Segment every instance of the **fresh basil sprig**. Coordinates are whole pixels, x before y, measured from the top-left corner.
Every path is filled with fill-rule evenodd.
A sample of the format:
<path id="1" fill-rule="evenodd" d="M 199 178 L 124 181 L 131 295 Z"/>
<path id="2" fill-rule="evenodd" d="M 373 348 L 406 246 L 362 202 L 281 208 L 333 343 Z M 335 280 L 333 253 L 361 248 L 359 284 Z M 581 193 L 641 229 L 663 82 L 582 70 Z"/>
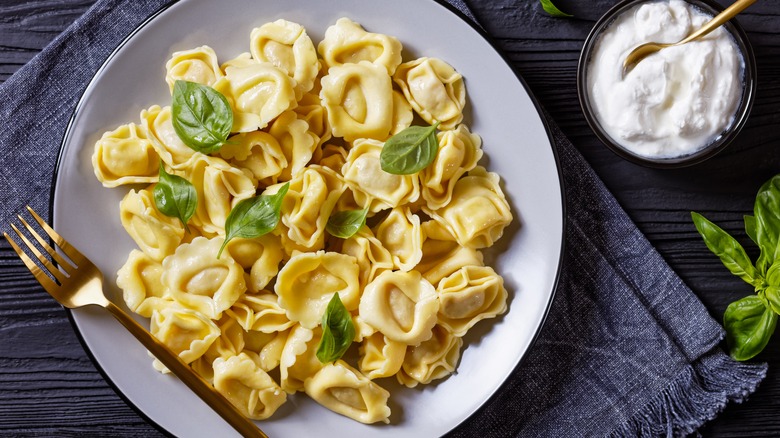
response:
<path id="1" fill-rule="evenodd" d="M 780 175 L 776 175 L 762 186 L 757 193 L 753 215 L 744 217 L 746 235 L 760 248 L 760 254 L 754 265 L 743 248 L 732 236 L 697 213 L 692 212 L 693 222 L 710 250 L 717 255 L 728 270 L 753 286 L 756 293 L 731 303 L 724 312 L 724 324 L 731 356 L 736 360 L 743 361 L 752 358 L 763 350 L 774 332 L 780 312 Z"/>
<path id="2" fill-rule="evenodd" d="M 383 171 L 397 175 L 408 175 L 417 173 L 432 163 L 436 156 L 439 147 L 436 132 L 439 122 L 427 127 L 419 126 L 411 126 L 392 136 L 385 143 L 380 155 L 380 164 Z"/>
<path id="3" fill-rule="evenodd" d="M 174 85 L 171 111 L 173 127 L 180 139 L 189 147 L 196 151 L 206 154 L 218 151 L 226 141 L 233 124 L 233 114 L 230 105 L 225 96 L 212 88 L 193 82 L 177 80 Z"/>
<path id="4" fill-rule="evenodd" d="M 326 231 L 333 236 L 344 239 L 348 239 L 358 232 L 366 222 L 368 211 L 368 207 L 361 210 L 347 210 L 335 212 L 330 216 L 326 225 Z"/>
<path id="5" fill-rule="evenodd" d="M 188 233 L 187 221 L 194 215 L 197 205 L 197 193 L 193 185 L 186 179 L 176 175 L 167 173 L 161 161 L 159 169 L 159 178 L 158 182 L 154 187 L 153 192 L 156 208 L 166 216 L 173 217 L 180 219 Z"/>
<path id="6" fill-rule="evenodd" d="M 226 220 L 225 226 L 226 236 L 224 241 L 217 254 L 218 259 L 230 240 L 237 237 L 242 238 L 253 238 L 262 236 L 274 230 L 280 221 L 282 201 L 289 188 L 289 182 L 281 187 L 277 193 L 270 195 L 260 195 L 240 201 L 230 212 Z"/>
<path id="7" fill-rule="evenodd" d="M 545 12 L 546 12 L 552 16 L 556 17 L 567 18 L 573 17 L 573 15 L 565 13 L 555 6 L 552 2 L 552 0 L 540 0 L 540 2 Z"/>
<path id="8" fill-rule="evenodd" d="M 336 292 L 331 299 L 323 316 L 322 323 L 322 337 L 316 351 L 316 356 L 321 363 L 327 363 L 336 361 L 343 355 L 352 343 L 355 337 L 355 329 L 350 314 L 343 304 L 338 294 Z"/>

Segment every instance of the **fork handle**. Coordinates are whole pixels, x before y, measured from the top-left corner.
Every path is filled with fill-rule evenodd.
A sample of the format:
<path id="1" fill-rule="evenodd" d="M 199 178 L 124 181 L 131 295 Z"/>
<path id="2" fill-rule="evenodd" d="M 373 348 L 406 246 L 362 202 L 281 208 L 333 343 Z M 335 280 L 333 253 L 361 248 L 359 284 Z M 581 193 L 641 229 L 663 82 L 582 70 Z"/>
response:
<path id="1" fill-rule="evenodd" d="M 120 308 L 110 301 L 106 307 L 116 319 L 174 374 L 244 437 L 256 437 L 269 438 L 259 429 L 256 424 L 248 419 L 228 400 L 203 378 L 196 373 L 165 345 Z"/>

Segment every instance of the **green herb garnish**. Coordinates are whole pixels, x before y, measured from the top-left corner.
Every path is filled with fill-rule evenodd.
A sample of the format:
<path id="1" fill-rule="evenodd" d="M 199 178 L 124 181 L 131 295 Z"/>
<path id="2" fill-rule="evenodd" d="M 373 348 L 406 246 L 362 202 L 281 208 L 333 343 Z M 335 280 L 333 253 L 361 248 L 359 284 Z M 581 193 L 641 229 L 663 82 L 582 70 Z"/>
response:
<path id="1" fill-rule="evenodd" d="M 343 355 L 352 343 L 355 337 L 355 328 L 352 321 L 351 316 L 343 304 L 338 293 L 334 293 L 323 316 L 322 323 L 322 337 L 316 351 L 316 356 L 321 363 L 327 363 L 336 361 Z"/>
<path id="2" fill-rule="evenodd" d="M 552 16 L 566 18 L 573 17 L 573 15 L 565 13 L 556 7 L 552 2 L 552 0 L 539 0 L 545 12 Z"/>
<path id="3" fill-rule="evenodd" d="M 176 175 L 167 173 L 161 161 L 159 169 L 159 180 L 154 187 L 153 192 L 156 208 L 166 216 L 173 217 L 180 219 L 186 230 L 189 232 L 187 223 L 194 214 L 197 206 L 197 194 L 193 185 L 186 179 Z"/>
<path id="4" fill-rule="evenodd" d="M 710 250 L 717 255 L 730 272 L 739 277 L 752 286 L 757 293 L 731 303 L 724 312 L 724 324 L 731 356 L 736 360 L 743 361 L 752 358 L 763 350 L 774 332 L 780 310 L 780 175 L 776 175 L 759 189 L 754 206 L 754 216 L 744 216 L 746 234 L 761 250 L 755 266 L 740 243 L 726 232 L 697 213 L 692 212 L 693 222 Z"/>
<path id="5" fill-rule="evenodd" d="M 254 238 L 267 234 L 275 229 L 280 219 L 282 201 L 289 188 L 289 182 L 282 186 L 276 194 L 257 196 L 240 201 L 230 212 L 225 222 L 226 237 L 217 255 L 218 259 L 230 240 L 236 237 L 243 238 Z"/>
<path id="6" fill-rule="evenodd" d="M 228 101 L 222 94 L 210 87 L 192 82 L 177 80 L 174 85 L 172 103 L 172 124 L 179 138 L 188 146 L 194 150 L 206 154 L 217 151 L 225 143 L 233 125 L 233 113 Z"/>
<path id="7" fill-rule="evenodd" d="M 380 155 L 380 164 L 383 171 L 397 175 L 406 175 L 415 174 L 429 165 L 433 162 L 438 151 L 438 139 L 436 135 L 436 129 L 439 125 L 439 121 L 429 127 L 411 126 L 394 135 L 386 141 Z"/>
<path id="8" fill-rule="evenodd" d="M 361 227 L 365 224 L 368 212 L 368 207 L 361 210 L 348 210 L 335 212 L 330 216 L 326 225 L 326 229 L 331 236 L 347 239 L 351 237 L 359 231 Z"/>

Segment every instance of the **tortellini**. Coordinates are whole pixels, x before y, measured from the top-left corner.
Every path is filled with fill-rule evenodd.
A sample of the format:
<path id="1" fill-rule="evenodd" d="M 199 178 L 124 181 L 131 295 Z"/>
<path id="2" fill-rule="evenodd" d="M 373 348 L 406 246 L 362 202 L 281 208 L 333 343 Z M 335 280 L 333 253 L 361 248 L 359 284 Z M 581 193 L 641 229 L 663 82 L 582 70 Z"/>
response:
<path id="1" fill-rule="evenodd" d="M 311 378 L 304 382 L 306 394 L 328 409 L 349 417 L 366 424 L 374 423 L 380 421 L 389 423 L 390 408 L 386 405 L 390 394 L 340 359 L 335 363 L 326 365 Z"/>
<path id="2" fill-rule="evenodd" d="M 250 63 L 243 66 L 233 66 L 227 67 L 225 76 L 214 83 L 214 88 L 225 96 L 232 107 L 234 120 L 232 132 L 249 132 L 264 128 L 275 118 L 285 111 L 294 108 L 297 103 L 294 88 L 294 81 L 286 73 L 270 63 Z"/>
<path id="3" fill-rule="evenodd" d="M 124 228 L 141 250 L 154 260 L 161 261 L 168 255 L 173 253 L 181 242 L 184 236 L 184 226 L 178 219 L 165 216 L 156 209 L 152 191 L 148 189 L 143 189 L 138 191 L 130 190 L 120 203 L 120 219 Z"/>
<path id="4" fill-rule="evenodd" d="M 388 75 L 392 75 L 402 61 L 402 46 L 399 40 L 389 35 L 367 32 L 363 29 L 361 25 L 347 18 L 341 18 L 326 30 L 325 37 L 318 47 L 319 52 L 328 68 L 332 68 L 337 66 L 364 61 L 383 67 Z"/>
<path id="5" fill-rule="evenodd" d="M 463 78 L 453 67 L 440 59 L 423 57 L 400 65 L 392 78 L 399 85 L 408 101 L 417 113 L 429 124 L 440 122 L 441 129 L 452 129 L 462 121 L 466 94 Z"/>
<path id="6" fill-rule="evenodd" d="M 410 345 L 417 345 L 431 337 L 431 329 L 436 324 L 439 305 L 436 292 L 433 286 L 416 271 L 405 272 L 395 271 L 388 271 L 381 274 L 373 281 L 366 286 L 360 299 L 359 312 L 365 322 L 375 328 L 390 340 Z"/>
<path id="7" fill-rule="evenodd" d="M 93 169 L 98 180 L 106 187 L 114 187 L 125 184 L 144 183 L 156 182 L 158 178 L 160 157 L 147 137 L 145 131 L 135 124 L 131 123 L 119 127 L 113 131 L 107 132 L 96 142 L 92 159 Z"/>
<path id="8" fill-rule="evenodd" d="M 261 420 L 268 418 L 286 401 L 286 394 L 262 368 L 247 354 L 242 353 L 227 359 L 219 358 L 214 361 L 214 387 L 227 398 L 245 415 L 250 419 Z"/>
<path id="9" fill-rule="evenodd" d="M 486 264 L 481 250 L 495 244 L 514 217 L 496 175 L 477 165 L 483 155 L 481 139 L 463 122 L 467 91 L 462 76 L 442 59 L 423 57 L 404 63 L 402 42 L 392 36 L 370 31 L 346 17 L 327 28 L 323 40 L 315 45 L 302 25 L 282 19 L 252 29 L 247 51 L 220 62 L 216 52 L 206 45 L 173 53 L 165 66 L 165 80 L 173 93 L 177 81 L 194 82 L 224 95 L 232 113 L 233 126 L 218 137 L 227 141 L 204 152 L 188 146 L 176 132 L 172 106 L 153 105 L 142 111 L 140 123 L 117 124 L 96 142 L 91 160 L 96 177 L 106 187 L 131 185 L 119 205 L 121 223 L 136 245 L 116 276 L 127 308 L 150 320 L 151 331 L 250 419 L 269 419 L 286 400 L 307 395 L 332 411 L 363 423 L 390 422 L 389 392 L 376 383 L 391 377 L 409 388 L 454 374 L 466 332 L 480 321 L 505 313 L 509 294 L 500 275 Z M 382 170 L 380 156 L 390 138 L 421 121 L 437 125 L 438 151 L 430 164 L 414 174 L 393 174 Z M 177 183 L 195 192 L 194 212 L 171 215 L 171 204 L 163 205 L 158 188 Z M 286 186 L 285 196 L 278 199 L 278 222 L 259 236 L 251 229 L 272 216 L 249 220 L 240 211 L 251 205 L 252 212 Z M 353 323 L 354 338 L 332 340 L 340 331 L 322 328 L 327 316 L 329 325 Z M 347 349 L 343 356 L 325 362 L 330 342 Z M 156 359 L 153 368 L 168 372 Z M 161 180 L 161 169 L 173 177 Z"/>
<path id="10" fill-rule="evenodd" d="M 439 323 L 450 330 L 456 336 L 463 336 L 467 330 L 482 319 L 494 317 L 506 310 L 507 292 L 503 285 L 503 279 L 492 268 L 479 266 L 465 266 L 439 282 L 437 289 L 440 303 L 439 314 Z"/>
<path id="11" fill-rule="evenodd" d="M 231 307 L 246 291 L 246 287 L 243 268 L 228 254 L 223 252 L 220 258 L 215 257 L 224 239 L 220 238 L 208 239 L 204 237 L 197 237 L 190 243 L 179 246 L 174 253 L 163 260 L 161 280 L 176 301 L 213 319 L 218 319 L 224 311 Z"/>
<path id="12" fill-rule="evenodd" d="M 252 30 L 250 46 L 253 59 L 262 62 L 269 62 L 287 73 L 295 82 L 295 89 L 299 100 L 302 95 L 312 89 L 319 70 L 319 63 L 313 43 L 302 25 L 281 19 L 274 22 L 265 24 Z"/>
<path id="13" fill-rule="evenodd" d="M 279 298 L 280 305 L 285 309 L 290 320 L 298 322 L 304 327 L 311 329 L 319 324 L 330 299 L 337 293 L 347 310 L 355 310 L 358 306 L 360 295 L 358 266 L 355 258 L 348 255 L 332 252 L 319 251 L 315 253 L 296 253 L 280 271 L 275 286 L 275 291 Z"/>
<path id="14" fill-rule="evenodd" d="M 483 167 L 477 167 L 456 183 L 453 192 L 452 199 L 449 204 L 437 210 L 425 210 L 432 218 L 444 226 L 457 240 L 463 247 L 480 248 L 492 246 L 496 240 L 502 236 L 504 229 L 512 220 L 512 214 L 508 203 L 499 185 L 499 175 L 487 171 Z"/>
<path id="15" fill-rule="evenodd" d="M 165 79 L 172 91 L 177 80 L 181 80 L 198 83 L 202 85 L 212 86 L 223 75 L 218 62 L 216 54 L 212 48 L 207 46 L 203 46 L 190 50 L 175 52 L 166 64 L 166 75 Z"/>
<path id="16" fill-rule="evenodd" d="M 420 196 L 419 178 L 415 175 L 398 175 L 390 174 L 381 170 L 380 155 L 383 146 L 381 142 L 368 139 L 362 139 L 355 142 L 342 169 L 342 173 L 345 181 L 352 190 L 358 204 L 368 207 L 370 212 L 376 212 L 416 201 Z"/>
<path id="17" fill-rule="evenodd" d="M 328 76 L 322 77 L 322 86 L 321 97 L 323 105 L 327 110 L 328 118 L 334 136 L 341 137 L 350 142 L 362 138 L 370 138 L 382 141 L 388 137 L 393 126 L 393 97 L 392 82 L 383 67 L 364 61 L 357 64 L 346 64 L 329 68 Z"/>

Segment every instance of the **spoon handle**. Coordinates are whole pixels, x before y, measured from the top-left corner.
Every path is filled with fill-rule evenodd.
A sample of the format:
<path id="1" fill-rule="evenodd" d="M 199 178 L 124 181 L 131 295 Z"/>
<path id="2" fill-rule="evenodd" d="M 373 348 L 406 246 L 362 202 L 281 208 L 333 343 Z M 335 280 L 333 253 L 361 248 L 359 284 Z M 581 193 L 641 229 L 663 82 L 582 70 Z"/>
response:
<path id="1" fill-rule="evenodd" d="M 698 30 L 674 45 L 681 45 L 706 35 L 732 18 L 757 1 L 758 0 L 737 0 L 731 5 L 716 16 Z"/>

